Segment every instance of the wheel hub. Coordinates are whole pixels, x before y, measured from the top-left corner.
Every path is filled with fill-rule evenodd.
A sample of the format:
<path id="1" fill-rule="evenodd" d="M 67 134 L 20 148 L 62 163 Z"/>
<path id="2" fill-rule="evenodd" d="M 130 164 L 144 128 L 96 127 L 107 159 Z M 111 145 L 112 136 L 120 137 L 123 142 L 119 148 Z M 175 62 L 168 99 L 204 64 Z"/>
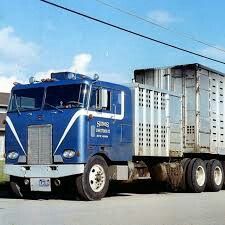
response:
<path id="1" fill-rule="evenodd" d="M 199 186 L 203 186 L 205 182 L 206 176 L 204 168 L 202 166 L 198 166 L 197 170 L 196 171 L 196 180 Z"/>
<path id="2" fill-rule="evenodd" d="M 89 176 L 89 182 L 90 186 L 94 192 L 98 192 L 102 191 L 103 187 L 104 188 L 106 180 L 106 175 L 104 170 L 102 166 L 100 165 L 95 165 L 91 168 Z"/>
<path id="3" fill-rule="evenodd" d="M 223 177 L 221 168 L 218 166 L 216 166 L 214 172 L 214 180 L 217 186 L 218 185 L 219 186 L 221 184 L 222 180 Z"/>

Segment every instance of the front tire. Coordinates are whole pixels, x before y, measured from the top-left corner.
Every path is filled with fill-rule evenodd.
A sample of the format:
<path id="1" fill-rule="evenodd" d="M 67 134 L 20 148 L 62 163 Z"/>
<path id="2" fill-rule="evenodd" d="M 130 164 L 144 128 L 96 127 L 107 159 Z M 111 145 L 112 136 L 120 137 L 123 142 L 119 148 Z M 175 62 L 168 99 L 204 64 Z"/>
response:
<path id="1" fill-rule="evenodd" d="M 204 161 L 200 159 L 196 158 L 195 158 L 190 161 L 190 162 L 187 169 L 187 181 L 188 187 L 191 192 L 198 193 L 202 192 L 205 190 L 207 178 L 206 171 L 206 167 Z"/>
<path id="2" fill-rule="evenodd" d="M 29 198 L 30 191 L 29 188 L 24 185 L 23 180 L 23 179 L 17 177 L 11 176 L 10 177 L 10 186 L 13 193 L 15 197 L 20 198 Z"/>
<path id="3" fill-rule="evenodd" d="M 106 194 L 108 190 L 109 184 L 108 166 L 106 162 L 103 157 L 99 156 L 93 156 L 88 162 L 85 166 L 84 172 L 83 174 L 76 177 L 76 183 L 77 191 L 81 199 L 92 201 L 95 200 L 99 200 L 103 198 Z"/>
<path id="4" fill-rule="evenodd" d="M 207 190 L 209 191 L 216 192 L 221 190 L 224 182 L 224 174 L 223 167 L 220 161 L 213 159 L 207 163 Z"/>

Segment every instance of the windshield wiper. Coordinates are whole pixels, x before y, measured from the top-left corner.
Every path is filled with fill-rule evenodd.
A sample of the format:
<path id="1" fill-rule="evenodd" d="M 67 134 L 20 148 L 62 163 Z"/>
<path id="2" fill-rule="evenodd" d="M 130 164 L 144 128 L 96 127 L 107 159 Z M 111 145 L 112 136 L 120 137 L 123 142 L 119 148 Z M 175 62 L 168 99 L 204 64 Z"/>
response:
<path id="1" fill-rule="evenodd" d="M 79 106 L 83 104 L 84 103 L 82 103 L 78 101 L 69 101 L 67 102 L 66 103 L 66 104 L 70 104 L 75 106 L 78 105 Z"/>
<path id="2" fill-rule="evenodd" d="M 51 106 L 50 107 L 55 109 L 61 112 L 62 112 L 64 111 L 58 108 L 57 107 L 45 102 L 45 105 Z"/>
<path id="3" fill-rule="evenodd" d="M 19 115 L 21 115 L 21 113 L 18 106 L 17 101 L 17 97 L 15 93 L 14 95 L 13 95 L 16 107 L 16 109 Z"/>

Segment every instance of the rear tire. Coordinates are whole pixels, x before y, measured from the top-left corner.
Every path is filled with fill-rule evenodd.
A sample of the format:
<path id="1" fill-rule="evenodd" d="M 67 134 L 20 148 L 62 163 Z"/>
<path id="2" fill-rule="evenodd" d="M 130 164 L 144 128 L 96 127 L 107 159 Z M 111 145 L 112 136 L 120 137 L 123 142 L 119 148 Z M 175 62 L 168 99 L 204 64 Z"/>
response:
<path id="1" fill-rule="evenodd" d="M 106 194 L 108 190 L 109 184 L 108 166 L 106 162 L 103 157 L 99 156 L 93 156 L 88 162 L 85 166 L 84 173 L 76 177 L 76 188 L 79 195 L 81 199 L 86 200 L 92 201 L 95 200 L 99 200 L 103 198 Z"/>
<path id="2" fill-rule="evenodd" d="M 208 191 L 216 192 L 221 190 L 223 186 L 224 182 L 224 172 L 223 167 L 220 161 L 213 159 L 209 161 L 208 160 L 207 167 L 207 185 L 206 187 Z"/>
<path id="3" fill-rule="evenodd" d="M 187 169 L 189 164 L 191 160 L 190 158 L 184 158 L 181 162 L 181 164 L 183 168 L 183 174 L 181 183 L 180 187 L 181 191 L 185 192 L 186 191 L 187 191 Z"/>
<path id="4" fill-rule="evenodd" d="M 202 192 L 205 190 L 207 178 L 206 171 L 206 166 L 203 160 L 196 158 L 195 158 L 190 161 L 190 162 L 187 169 L 187 182 L 188 188 L 191 192 L 198 193 Z"/>

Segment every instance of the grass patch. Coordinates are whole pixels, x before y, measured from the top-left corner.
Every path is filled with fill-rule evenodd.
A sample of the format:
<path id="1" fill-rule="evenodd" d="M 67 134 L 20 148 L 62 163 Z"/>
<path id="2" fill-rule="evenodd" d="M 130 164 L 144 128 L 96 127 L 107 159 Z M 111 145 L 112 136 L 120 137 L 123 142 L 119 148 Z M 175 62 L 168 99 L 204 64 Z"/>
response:
<path id="1" fill-rule="evenodd" d="M 4 174 L 4 161 L 2 160 L 0 160 L 0 183 L 4 183 L 8 181 L 9 181 L 9 177 L 8 176 Z"/>

